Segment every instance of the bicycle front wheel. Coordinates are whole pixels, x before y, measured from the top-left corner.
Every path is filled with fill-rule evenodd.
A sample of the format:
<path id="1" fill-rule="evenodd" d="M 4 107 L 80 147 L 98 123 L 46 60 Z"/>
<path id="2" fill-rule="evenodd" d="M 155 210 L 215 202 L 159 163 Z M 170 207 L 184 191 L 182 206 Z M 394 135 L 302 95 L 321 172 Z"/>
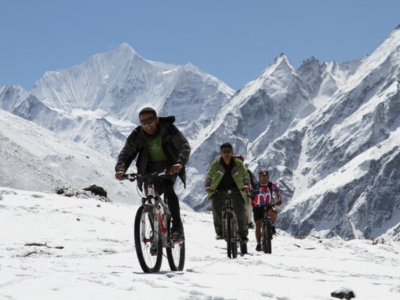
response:
<path id="1" fill-rule="evenodd" d="M 271 241 L 272 237 L 272 231 L 271 224 L 268 222 L 264 222 L 262 228 L 262 249 L 264 253 L 271 254 L 272 252 L 272 245 Z"/>
<path id="2" fill-rule="evenodd" d="M 171 218 L 170 216 L 167 222 L 168 241 L 169 245 L 166 249 L 167 257 L 168 261 L 171 271 L 181 271 L 184 269 L 185 259 L 185 239 L 183 238 L 179 240 L 175 240 L 171 239 L 170 235 L 171 223 Z"/>
<path id="3" fill-rule="evenodd" d="M 151 207 L 141 206 L 138 210 L 135 218 L 134 233 L 135 247 L 137 255 L 140 265 L 142 269 L 145 273 L 151 273 L 158 272 L 160 269 L 162 261 L 162 242 L 160 236 L 156 237 L 155 238 L 154 218 L 154 213 Z"/>
<path id="4" fill-rule="evenodd" d="M 227 250 L 227 256 L 230 258 L 236 258 L 237 256 L 237 247 L 236 230 L 235 221 L 231 214 L 228 213 L 226 219 L 226 228 L 227 228 L 226 232 Z"/>

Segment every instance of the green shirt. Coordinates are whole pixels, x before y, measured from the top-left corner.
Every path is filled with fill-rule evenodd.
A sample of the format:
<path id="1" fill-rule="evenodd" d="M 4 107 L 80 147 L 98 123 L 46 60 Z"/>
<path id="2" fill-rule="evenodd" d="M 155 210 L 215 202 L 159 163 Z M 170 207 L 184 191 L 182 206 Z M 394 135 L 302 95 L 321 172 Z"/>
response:
<path id="1" fill-rule="evenodd" d="M 162 141 L 161 134 L 157 135 L 154 139 L 151 139 L 147 137 L 147 144 L 148 148 L 149 160 L 152 162 L 166 161 L 167 160 L 167 156 L 166 156 L 162 147 Z"/>

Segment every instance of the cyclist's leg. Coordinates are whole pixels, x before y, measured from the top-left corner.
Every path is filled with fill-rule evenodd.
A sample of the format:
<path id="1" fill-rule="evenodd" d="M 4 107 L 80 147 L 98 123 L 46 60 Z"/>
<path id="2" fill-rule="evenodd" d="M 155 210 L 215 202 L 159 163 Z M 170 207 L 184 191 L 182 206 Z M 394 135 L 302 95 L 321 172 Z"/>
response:
<path id="1" fill-rule="evenodd" d="M 260 207 L 254 207 L 253 210 L 253 214 L 256 226 L 255 233 L 257 244 L 260 244 L 261 242 L 261 230 L 263 219 L 263 212 L 264 208 Z"/>
<path id="2" fill-rule="evenodd" d="M 274 227 L 275 226 L 278 216 L 277 212 L 275 208 L 270 208 L 272 209 L 269 209 L 268 213 L 271 218 L 271 223 Z"/>
<path id="3" fill-rule="evenodd" d="M 239 194 L 233 194 L 232 197 L 232 202 L 235 213 L 237 217 L 238 224 L 239 230 L 239 235 L 241 239 L 246 241 L 248 240 L 247 235 L 248 237 L 248 229 L 246 221 L 246 204 L 241 195 L 241 194 L 237 193 Z"/>
<path id="4" fill-rule="evenodd" d="M 224 196 L 220 195 L 215 195 L 211 198 L 212 202 L 212 205 L 213 219 L 215 231 L 217 235 L 222 237 L 222 211 L 224 204 Z"/>
<path id="5" fill-rule="evenodd" d="M 174 190 L 174 185 L 176 177 L 176 175 L 172 176 L 171 175 L 171 179 L 163 179 L 162 183 L 164 194 L 167 200 L 168 206 L 169 209 L 172 217 L 172 225 L 171 232 L 175 232 L 178 234 L 183 234 L 183 226 L 180 213 L 180 205 L 179 200 Z"/>
<path id="6" fill-rule="evenodd" d="M 275 226 L 278 216 L 277 212 L 275 208 L 271 208 L 270 210 L 269 208 L 268 215 L 269 215 L 271 219 L 271 223 L 273 234 L 277 233 L 276 232 Z"/>
<path id="7" fill-rule="evenodd" d="M 251 226 L 254 226 L 252 218 L 252 210 L 251 197 L 248 197 L 246 205 L 246 222 L 249 228 L 255 228 Z"/>

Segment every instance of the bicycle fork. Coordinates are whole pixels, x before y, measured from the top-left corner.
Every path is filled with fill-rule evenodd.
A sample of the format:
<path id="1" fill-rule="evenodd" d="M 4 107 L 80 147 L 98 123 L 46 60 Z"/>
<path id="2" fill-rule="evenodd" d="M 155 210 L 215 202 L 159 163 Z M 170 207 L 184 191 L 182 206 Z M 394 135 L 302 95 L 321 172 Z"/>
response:
<path id="1" fill-rule="evenodd" d="M 268 231 L 268 235 L 271 240 L 272 240 L 272 225 L 270 216 L 268 216 L 263 220 L 263 224 L 264 230 Z M 264 239 L 264 236 L 266 235 L 262 235 L 262 239 Z"/>
<path id="2" fill-rule="evenodd" d="M 223 227 L 223 236 L 227 241 L 227 233 L 226 231 L 228 227 L 227 221 L 228 223 L 228 215 L 230 216 L 231 224 L 232 224 L 231 229 L 232 234 L 231 237 L 231 242 L 237 241 L 238 240 L 237 231 L 237 219 L 235 214 L 231 212 L 233 211 L 230 209 L 224 208 L 222 216 L 223 224 L 222 229 Z"/>

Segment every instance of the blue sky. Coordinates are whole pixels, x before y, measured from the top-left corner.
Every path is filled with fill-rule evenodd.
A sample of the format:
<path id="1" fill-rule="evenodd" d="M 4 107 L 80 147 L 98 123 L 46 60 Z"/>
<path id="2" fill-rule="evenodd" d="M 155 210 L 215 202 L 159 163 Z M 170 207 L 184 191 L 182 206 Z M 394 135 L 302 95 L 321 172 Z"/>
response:
<path id="1" fill-rule="evenodd" d="M 175 64 L 192 63 L 204 71 L 220 79 L 234 89 L 238 89 L 258 76 L 280 53 L 285 53 L 296 69 L 307 57 L 314 56 L 320 61 L 346 61 L 361 58 L 375 50 L 400 23 L 400 0 L 275 0 L 184 0 L 70 0 L 66 1 L 44 0 L 2 0 L 0 6 L 0 87 L 9 84 L 17 84 L 29 91 L 35 82 L 41 78 L 46 71 L 69 68 L 82 63 L 92 55 L 109 51 L 126 42 L 145 59 Z"/>

